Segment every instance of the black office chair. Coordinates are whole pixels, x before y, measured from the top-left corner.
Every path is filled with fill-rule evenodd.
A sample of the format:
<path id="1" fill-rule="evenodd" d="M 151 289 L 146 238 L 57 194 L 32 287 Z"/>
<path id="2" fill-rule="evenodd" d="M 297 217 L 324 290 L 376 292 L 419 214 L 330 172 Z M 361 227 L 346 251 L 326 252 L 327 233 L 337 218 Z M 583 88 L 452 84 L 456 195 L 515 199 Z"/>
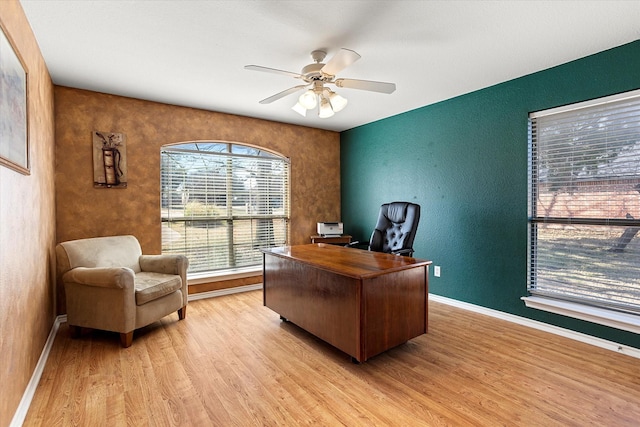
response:
<path id="1" fill-rule="evenodd" d="M 371 236 L 368 248 L 371 251 L 390 253 L 398 255 L 413 256 L 414 251 L 413 245 L 420 217 L 420 205 L 407 202 L 393 202 L 381 205 L 377 224 Z M 354 242 L 347 246 L 356 246 L 361 245 L 360 242 Z"/>

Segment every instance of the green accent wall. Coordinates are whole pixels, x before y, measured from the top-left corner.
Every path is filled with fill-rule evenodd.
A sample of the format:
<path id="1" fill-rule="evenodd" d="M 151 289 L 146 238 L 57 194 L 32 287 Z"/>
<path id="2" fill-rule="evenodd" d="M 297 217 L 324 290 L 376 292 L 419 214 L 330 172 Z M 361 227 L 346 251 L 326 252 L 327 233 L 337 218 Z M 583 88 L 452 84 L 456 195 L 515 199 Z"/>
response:
<path id="1" fill-rule="evenodd" d="M 634 347 L 640 348 L 640 335 L 524 307 L 520 298 L 526 295 L 527 237 L 527 203 L 528 113 L 632 90 L 640 88 L 640 40 L 552 68 L 349 130 L 341 133 L 341 181 L 342 219 L 347 233 L 362 241 L 367 241 L 375 224 L 380 204 L 392 201 L 410 201 L 422 205 L 421 219 L 415 243 L 416 257 L 430 260 L 441 267 L 441 277 L 436 279 L 430 271 L 430 292 L 439 295 L 540 321 Z"/>

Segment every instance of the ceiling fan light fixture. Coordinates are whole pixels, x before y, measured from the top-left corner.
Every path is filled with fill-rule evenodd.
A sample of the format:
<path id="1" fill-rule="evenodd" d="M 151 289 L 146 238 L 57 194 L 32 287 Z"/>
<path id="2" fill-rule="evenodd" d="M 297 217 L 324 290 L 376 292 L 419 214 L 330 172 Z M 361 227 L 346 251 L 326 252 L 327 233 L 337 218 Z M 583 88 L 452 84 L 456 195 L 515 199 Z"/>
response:
<path id="1" fill-rule="evenodd" d="M 314 62 L 303 67 L 301 73 L 297 73 L 255 65 L 247 65 L 244 69 L 279 74 L 302 80 L 304 84 L 295 86 L 259 101 L 260 104 L 269 104 L 291 94 L 303 92 L 298 98 L 298 103 L 291 108 L 305 118 L 308 110 L 314 110 L 317 106 L 319 118 L 328 118 L 345 108 L 348 102 L 345 98 L 324 86 L 330 84 L 340 88 L 348 88 L 390 94 L 394 92 L 397 86 L 393 83 L 354 79 L 336 78 L 337 73 L 361 58 L 359 54 L 349 49 L 341 48 L 333 57 L 324 63 L 323 62 L 327 54 L 326 50 L 322 49 L 315 50 L 310 54 Z"/>
<path id="2" fill-rule="evenodd" d="M 306 115 L 307 109 L 302 105 L 298 102 L 292 107 L 292 110 L 296 112 L 301 115 L 301 116 L 306 117 Z"/>
<path id="3" fill-rule="evenodd" d="M 331 106 L 331 103 L 326 98 L 322 97 L 320 101 L 319 111 L 318 112 L 318 116 L 321 118 L 328 118 L 334 115 L 334 111 Z"/>
<path id="4" fill-rule="evenodd" d="M 309 110 L 315 108 L 317 104 L 317 97 L 313 89 L 310 89 L 306 91 L 301 95 L 300 96 L 298 102 L 301 106 Z"/>
<path id="5" fill-rule="evenodd" d="M 349 101 L 345 98 L 334 92 L 331 92 L 329 99 L 331 106 L 332 110 L 337 113 L 338 112 L 345 108 L 348 102 Z"/>

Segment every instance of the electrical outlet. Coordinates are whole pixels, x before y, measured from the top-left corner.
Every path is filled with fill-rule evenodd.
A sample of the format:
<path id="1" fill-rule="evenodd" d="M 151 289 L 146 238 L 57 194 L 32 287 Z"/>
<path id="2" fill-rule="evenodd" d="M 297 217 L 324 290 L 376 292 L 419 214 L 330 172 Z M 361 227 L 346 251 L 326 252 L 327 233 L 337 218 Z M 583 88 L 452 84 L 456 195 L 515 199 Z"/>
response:
<path id="1" fill-rule="evenodd" d="M 440 267 L 441 266 L 434 266 L 434 276 L 436 277 L 440 277 L 441 272 Z"/>

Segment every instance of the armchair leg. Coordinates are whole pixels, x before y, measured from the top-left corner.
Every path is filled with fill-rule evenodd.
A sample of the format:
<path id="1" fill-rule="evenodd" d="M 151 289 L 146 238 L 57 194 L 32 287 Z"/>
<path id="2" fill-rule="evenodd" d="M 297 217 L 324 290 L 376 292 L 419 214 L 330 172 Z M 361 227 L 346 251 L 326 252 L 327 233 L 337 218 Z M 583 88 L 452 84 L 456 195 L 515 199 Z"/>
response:
<path id="1" fill-rule="evenodd" d="M 179 318 L 179 320 L 183 320 L 186 316 L 186 312 L 187 306 L 184 306 L 177 311 Z"/>
<path id="2" fill-rule="evenodd" d="M 121 345 L 123 348 L 127 348 L 131 346 L 133 337 L 133 332 L 135 331 L 131 331 L 127 333 L 120 333 L 120 339 Z"/>

